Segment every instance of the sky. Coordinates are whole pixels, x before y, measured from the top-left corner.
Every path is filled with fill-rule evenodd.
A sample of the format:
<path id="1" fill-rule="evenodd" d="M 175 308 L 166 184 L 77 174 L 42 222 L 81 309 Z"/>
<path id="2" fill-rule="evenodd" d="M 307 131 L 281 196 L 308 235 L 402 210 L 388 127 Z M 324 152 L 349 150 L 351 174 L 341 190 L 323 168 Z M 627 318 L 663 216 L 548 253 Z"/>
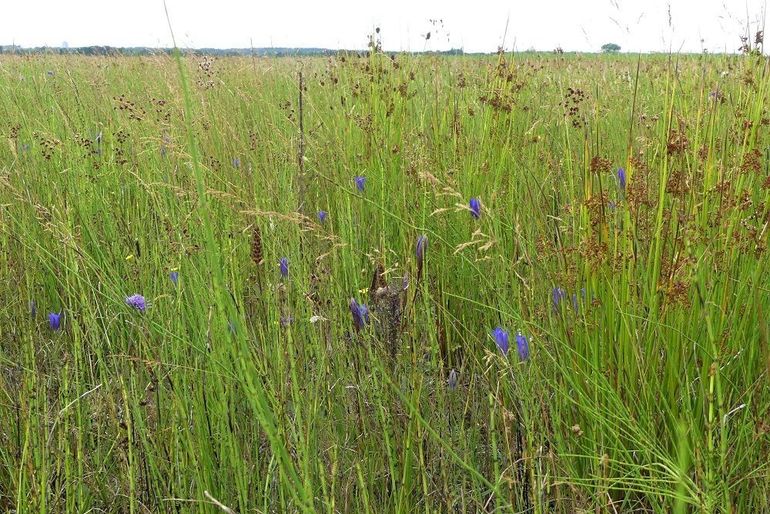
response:
<path id="1" fill-rule="evenodd" d="M 198 48 L 299 47 L 364 49 L 369 35 L 379 26 L 383 49 L 390 51 L 417 51 L 462 48 L 467 52 L 493 52 L 502 45 L 506 50 L 552 50 L 559 46 L 566 51 L 598 51 L 602 44 L 613 41 L 629 52 L 671 51 L 694 52 L 735 52 L 740 46 L 739 37 L 749 25 L 751 34 L 765 26 L 765 0 L 478 0 L 461 2 L 457 0 L 396 0 L 377 2 L 362 0 L 251 0 L 165 0 L 177 46 Z M 88 46 L 92 45 L 170 47 L 172 40 L 162 0 L 0 0 L 0 44 L 15 44 L 23 46 Z"/>

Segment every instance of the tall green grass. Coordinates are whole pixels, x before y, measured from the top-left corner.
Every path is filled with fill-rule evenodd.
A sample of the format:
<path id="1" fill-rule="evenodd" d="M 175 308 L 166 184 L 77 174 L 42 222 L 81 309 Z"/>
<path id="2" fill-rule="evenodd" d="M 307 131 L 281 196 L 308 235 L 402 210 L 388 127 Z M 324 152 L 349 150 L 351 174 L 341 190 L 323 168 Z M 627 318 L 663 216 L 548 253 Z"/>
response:
<path id="1" fill-rule="evenodd" d="M 761 56 L 552 56 L 528 54 L 449 58 L 377 54 L 297 60 L 183 57 L 105 58 L 0 56 L 0 285 L 0 500 L 0 510 L 23 512 L 317 512 L 761 512 L 768 509 L 770 428 L 767 249 L 770 212 L 768 154 L 768 63 Z M 504 357 L 489 334 L 496 325 L 529 338 L 530 359 L 520 363 L 515 347 Z M 371 323 L 356 332 L 348 306 L 351 297 L 370 306 Z M 414 244 L 422 233 L 428 237 L 424 268 L 418 275 Z M 144 294 L 150 305 L 143 315 L 123 302 L 132 293 Z M 466 207 L 471 196 L 482 199 L 482 216 L 475 221 Z M 62 330 L 50 330 L 46 313 L 64 311 Z M 299 109 L 298 71 L 304 74 L 303 109 Z M 287 279 L 277 271 L 280 257 L 290 260 Z M 367 177 L 364 193 L 355 188 L 356 175 Z M 626 189 L 619 187 L 617 168 L 625 168 Z M 456 388 L 447 383 L 452 368 L 459 374 Z M 330 213 L 324 224 L 314 216 L 321 209 Z M 554 305 L 555 287 L 565 295 Z"/>

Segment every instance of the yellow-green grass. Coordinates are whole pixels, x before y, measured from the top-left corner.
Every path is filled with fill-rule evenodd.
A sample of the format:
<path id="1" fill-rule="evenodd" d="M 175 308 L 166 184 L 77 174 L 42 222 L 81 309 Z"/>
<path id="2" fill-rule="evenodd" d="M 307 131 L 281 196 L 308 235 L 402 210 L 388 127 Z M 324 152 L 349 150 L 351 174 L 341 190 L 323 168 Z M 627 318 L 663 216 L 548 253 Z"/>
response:
<path id="1" fill-rule="evenodd" d="M 487 57 L 440 57 L 373 54 L 297 60 L 190 57 L 104 58 L 0 55 L 0 510 L 23 512 L 213 512 L 225 506 L 239 512 L 660 512 L 761 512 L 768 508 L 770 440 L 768 226 L 770 208 L 768 62 L 760 56 L 601 56 L 510 54 Z M 370 306 L 370 323 L 358 332 L 348 306 L 351 297 Z M 497 325 L 509 331 L 512 349 L 505 357 L 490 334 Z M 517 332 L 529 338 L 530 359 L 520 361 L 514 340 Z M 144 314 L 124 303 L 135 292 L 147 297 Z M 421 271 L 414 250 L 420 234 L 428 237 Z M 64 312 L 60 330 L 49 328 L 48 312 Z M 479 220 L 467 208 L 472 196 L 483 203 Z M 288 278 L 278 272 L 282 256 L 289 260 Z M 353 177 L 366 176 L 364 192 L 357 190 Z M 617 180 L 620 166 L 626 171 L 626 189 Z M 447 384 L 451 369 L 457 370 L 457 386 Z"/>

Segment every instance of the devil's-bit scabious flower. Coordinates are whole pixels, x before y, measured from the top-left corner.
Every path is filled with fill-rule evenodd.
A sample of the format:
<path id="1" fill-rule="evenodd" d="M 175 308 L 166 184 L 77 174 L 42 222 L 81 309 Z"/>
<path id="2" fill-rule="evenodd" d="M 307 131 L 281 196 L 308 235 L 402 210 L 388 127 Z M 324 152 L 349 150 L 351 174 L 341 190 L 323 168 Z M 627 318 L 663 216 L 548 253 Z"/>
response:
<path id="1" fill-rule="evenodd" d="M 624 168 L 620 167 L 617 171 L 617 178 L 619 186 L 621 190 L 625 191 L 626 187 L 626 172 Z"/>
<path id="2" fill-rule="evenodd" d="M 559 287 L 555 287 L 552 291 L 552 303 L 553 311 L 556 312 L 559 310 L 559 305 L 562 299 L 566 297 L 567 293 L 565 290 Z"/>
<path id="3" fill-rule="evenodd" d="M 284 257 L 282 257 L 279 262 L 279 267 L 281 276 L 285 278 L 288 277 L 289 271 L 289 263 L 288 258 Z"/>
<path id="4" fill-rule="evenodd" d="M 173 284 L 176 286 L 178 285 L 179 273 L 176 271 L 172 271 L 169 273 L 169 277 Z"/>
<path id="5" fill-rule="evenodd" d="M 496 327 L 491 334 L 495 341 L 498 348 L 500 349 L 504 356 L 507 356 L 509 349 L 509 335 L 507 331 L 500 327 Z"/>
<path id="6" fill-rule="evenodd" d="M 454 368 L 450 370 L 448 378 L 447 383 L 449 389 L 452 390 L 456 389 L 458 382 L 458 374 L 457 372 Z"/>
<path id="7" fill-rule="evenodd" d="M 528 341 L 526 337 L 519 332 L 516 336 L 516 341 L 518 353 L 520 360 L 525 361 L 529 358 L 529 346 Z"/>
<path id="8" fill-rule="evenodd" d="M 321 211 L 318 211 L 317 215 L 319 222 L 323 224 L 326 220 L 328 216 L 328 212 L 323 210 L 319 210 Z"/>
<path id="9" fill-rule="evenodd" d="M 61 325 L 61 321 L 63 314 L 61 313 L 56 313 L 52 312 L 48 314 L 49 326 L 51 330 L 56 331 L 60 329 Z"/>
<path id="10" fill-rule="evenodd" d="M 364 192 L 366 180 L 367 179 L 363 176 L 355 176 L 354 180 L 356 187 L 360 192 Z"/>
<path id="11" fill-rule="evenodd" d="M 475 197 L 472 197 L 469 202 L 469 207 L 471 214 L 475 219 L 479 219 L 481 214 L 481 204 L 479 199 Z"/>
<path id="12" fill-rule="evenodd" d="M 368 307 L 364 304 L 360 304 L 353 298 L 350 299 L 349 306 L 353 319 L 355 329 L 358 331 L 362 330 L 369 322 L 369 314 Z"/>
<path id="13" fill-rule="evenodd" d="M 125 303 L 129 306 L 139 311 L 140 312 L 144 313 L 146 309 L 146 300 L 142 295 L 138 294 L 134 294 L 125 298 Z"/>

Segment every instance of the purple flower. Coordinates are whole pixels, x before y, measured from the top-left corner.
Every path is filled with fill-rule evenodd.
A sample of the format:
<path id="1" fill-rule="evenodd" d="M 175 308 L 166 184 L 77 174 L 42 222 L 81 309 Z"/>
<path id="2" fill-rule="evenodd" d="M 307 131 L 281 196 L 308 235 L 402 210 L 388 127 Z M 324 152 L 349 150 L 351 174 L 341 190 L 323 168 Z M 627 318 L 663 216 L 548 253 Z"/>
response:
<path id="1" fill-rule="evenodd" d="M 619 185 L 620 189 L 624 191 L 625 191 L 626 187 L 626 173 L 624 169 L 625 168 L 620 167 L 617 171 L 617 177 Z"/>
<path id="2" fill-rule="evenodd" d="M 328 216 L 328 212 L 323 210 L 319 210 L 321 211 L 318 211 L 317 215 L 319 222 L 323 224 L 326 220 Z"/>
<path id="3" fill-rule="evenodd" d="M 364 176 L 356 176 L 354 179 L 356 187 L 360 192 L 364 192 L 366 179 Z"/>
<path id="4" fill-rule="evenodd" d="M 423 235 L 419 235 L 417 239 L 415 250 L 415 254 L 418 266 L 418 269 L 422 269 L 424 259 L 425 251 L 428 241 L 427 236 Z"/>
<path id="5" fill-rule="evenodd" d="M 526 337 L 519 332 L 516 336 L 516 341 L 518 353 L 519 357 L 521 361 L 526 361 L 529 356 L 529 346 L 528 341 Z"/>
<path id="6" fill-rule="evenodd" d="M 140 312 L 144 313 L 146 309 L 146 300 L 142 295 L 138 294 L 134 294 L 125 298 L 125 303 L 129 306 L 139 311 Z"/>
<path id="7" fill-rule="evenodd" d="M 289 262 L 287 258 L 286 257 L 282 257 L 279 262 L 279 267 L 281 276 L 285 278 L 288 277 L 289 271 Z"/>
<path id="8" fill-rule="evenodd" d="M 506 358 L 509 350 L 509 333 L 502 328 L 498 326 L 493 330 L 491 335 L 495 340 L 496 344 L 503 354 Z"/>
<path id="9" fill-rule="evenodd" d="M 458 374 L 457 372 L 454 368 L 450 370 L 447 382 L 447 384 L 450 390 L 454 390 L 457 386 L 458 382 Z"/>
<path id="10" fill-rule="evenodd" d="M 369 322 L 369 312 L 368 307 L 364 304 L 360 304 L 353 298 L 350 299 L 349 306 L 353 319 L 355 329 L 358 331 L 362 330 Z"/>
<path id="11" fill-rule="evenodd" d="M 469 206 L 471 214 L 475 219 L 479 219 L 481 214 L 481 204 L 479 199 L 475 197 L 472 197 L 469 202 Z"/>
<path id="12" fill-rule="evenodd" d="M 232 166 L 237 169 L 239 169 L 241 164 L 240 158 L 236 157 L 232 159 Z"/>
<path id="13" fill-rule="evenodd" d="M 48 314 L 49 326 L 51 330 L 56 331 L 60 330 L 61 324 L 61 319 L 63 315 L 62 313 L 56 313 L 52 312 Z"/>
<path id="14" fill-rule="evenodd" d="M 172 271 L 169 273 L 169 277 L 170 279 L 176 287 L 178 285 L 179 273 L 176 271 Z"/>
<path id="15" fill-rule="evenodd" d="M 558 311 L 560 301 L 566 297 L 567 293 L 565 290 L 559 287 L 555 287 L 552 292 L 552 301 L 553 311 L 556 312 Z"/>

